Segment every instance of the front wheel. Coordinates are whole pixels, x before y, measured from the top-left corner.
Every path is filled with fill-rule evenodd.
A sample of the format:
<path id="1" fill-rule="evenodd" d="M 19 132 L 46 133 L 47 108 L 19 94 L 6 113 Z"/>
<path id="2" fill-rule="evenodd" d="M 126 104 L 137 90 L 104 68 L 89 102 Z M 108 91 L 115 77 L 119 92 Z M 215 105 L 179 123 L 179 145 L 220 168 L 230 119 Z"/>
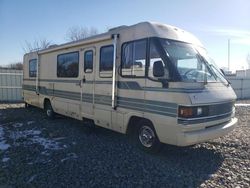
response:
<path id="1" fill-rule="evenodd" d="M 159 140 L 156 133 L 152 123 L 146 120 L 142 120 L 140 121 L 135 133 L 135 140 L 138 146 L 143 150 L 149 153 L 156 153 L 160 151 L 162 145 Z"/>
<path id="2" fill-rule="evenodd" d="M 45 108 L 46 116 L 50 119 L 54 119 L 55 115 L 55 113 L 52 107 L 50 102 L 48 100 L 45 104 Z"/>

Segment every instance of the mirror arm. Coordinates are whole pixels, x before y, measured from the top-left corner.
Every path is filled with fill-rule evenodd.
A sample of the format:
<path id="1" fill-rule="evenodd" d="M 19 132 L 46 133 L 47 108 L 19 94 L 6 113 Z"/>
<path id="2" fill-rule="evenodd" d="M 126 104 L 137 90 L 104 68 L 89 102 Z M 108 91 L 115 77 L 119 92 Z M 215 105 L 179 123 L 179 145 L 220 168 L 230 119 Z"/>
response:
<path id="1" fill-rule="evenodd" d="M 167 79 L 163 79 L 159 78 L 158 80 L 162 83 L 162 87 L 164 88 L 168 88 L 169 86 L 169 81 L 168 83 Z"/>

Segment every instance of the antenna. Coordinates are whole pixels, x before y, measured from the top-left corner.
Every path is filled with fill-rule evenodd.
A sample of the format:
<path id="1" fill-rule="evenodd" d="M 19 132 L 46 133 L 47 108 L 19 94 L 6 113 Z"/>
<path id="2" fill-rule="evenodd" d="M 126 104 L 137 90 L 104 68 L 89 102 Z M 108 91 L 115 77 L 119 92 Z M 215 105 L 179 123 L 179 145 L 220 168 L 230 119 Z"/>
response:
<path id="1" fill-rule="evenodd" d="M 230 39 L 228 39 L 228 71 L 230 71 Z"/>

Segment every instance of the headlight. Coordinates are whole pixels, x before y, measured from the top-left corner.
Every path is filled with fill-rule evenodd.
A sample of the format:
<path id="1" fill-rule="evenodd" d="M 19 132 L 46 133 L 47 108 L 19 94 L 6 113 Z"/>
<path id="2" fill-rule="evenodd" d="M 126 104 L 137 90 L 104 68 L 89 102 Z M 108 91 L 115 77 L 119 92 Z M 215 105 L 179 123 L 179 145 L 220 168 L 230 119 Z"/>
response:
<path id="1" fill-rule="evenodd" d="M 179 117 L 188 118 L 203 117 L 208 115 L 208 106 L 200 106 L 196 107 L 198 106 L 193 107 L 179 106 L 179 108 L 178 113 Z"/>
<path id="2" fill-rule="evenodd" d="M 197 107 L 197 114 L 198 116 L 202 115 L 203 111 L 202 107 Z"/>

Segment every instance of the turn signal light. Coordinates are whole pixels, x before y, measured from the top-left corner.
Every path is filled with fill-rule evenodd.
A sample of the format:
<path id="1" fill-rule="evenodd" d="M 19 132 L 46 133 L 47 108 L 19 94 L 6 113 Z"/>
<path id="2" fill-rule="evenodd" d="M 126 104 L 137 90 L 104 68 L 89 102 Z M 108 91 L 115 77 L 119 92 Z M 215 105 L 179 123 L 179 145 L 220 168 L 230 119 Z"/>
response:
<path id="1" fill-rule="evenodd" d="M 190 107 L 180 107 L 179 110 L 179 116 L 182 117 L 186 117 L 184 118 L 191 117 L 193 116 L 193 109 Z"/>

